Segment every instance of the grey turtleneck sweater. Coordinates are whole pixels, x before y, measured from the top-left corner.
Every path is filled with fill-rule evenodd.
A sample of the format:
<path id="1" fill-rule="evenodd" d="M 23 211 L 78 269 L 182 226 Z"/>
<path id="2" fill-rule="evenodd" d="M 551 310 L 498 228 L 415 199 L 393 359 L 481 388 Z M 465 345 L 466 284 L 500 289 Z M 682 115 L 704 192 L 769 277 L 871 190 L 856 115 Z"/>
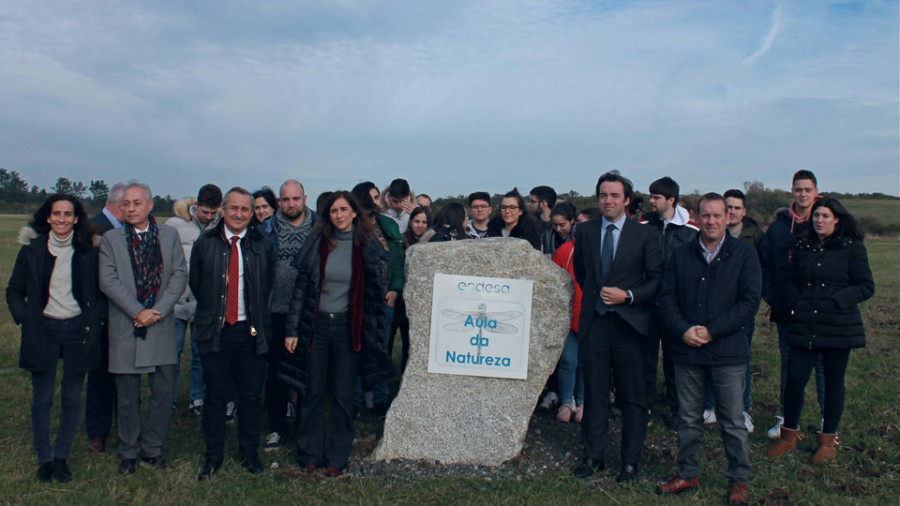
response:
<path id="1" fill-rule="evenodd" d="M 319 310 L 323 312 L 337 313 L 347 311 L 349 307 L 352 269 L 353 231 L 346 232 L 336 231 L 336 249 L 328 254 L 324 278 L 322 282 L 322 289 Z"/>
<path id="2" fill-rule="evenodd" d="M 66 239 L 60 239 L 51 230 L 48 240 L 48 248 L 51 254 L 56 257 L 50 281 L 49 294 L 49 300 L 43 312 L 44 316 L 56 319 L 69 319 L 81 314 L 81 309 L 72 292 L 72 258 L 74 251 L 72 243 L 75 232 L 70 233 Z"/>

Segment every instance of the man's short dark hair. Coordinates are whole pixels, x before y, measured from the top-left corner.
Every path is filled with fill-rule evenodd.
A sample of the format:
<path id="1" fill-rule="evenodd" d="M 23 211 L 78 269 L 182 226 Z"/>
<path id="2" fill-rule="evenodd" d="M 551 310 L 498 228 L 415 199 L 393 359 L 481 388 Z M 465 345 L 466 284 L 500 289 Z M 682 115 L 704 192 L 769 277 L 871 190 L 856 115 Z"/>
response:
<path id="1" fill-rule="evenodd" d="M 745 194 L 741 190 L 737 189 L 728 189 L 723 195 L 724 199 L 731 198 L 736 198 L 741 200 L 742 204 L 745 204 Z"/>
<path id="2" fill-rule="evenodd" d="M 222 206 L 223 196 L 221 189 L 217 186 L 213 184 L 207 184 L 200 188 L 197 198 L 197 205 L 210 208 L 217 209 Z"/>
<path id="3" fill-rule="evenodd" d="M 481 200 L 485 201 L 490 205 L 491 201 L 491 197 L 489 193 L 482 191 L 478 191 L 471 193 L 468 197 L 468 203 L 470 207 L 474 200 Z"/>
<path id="4" fill-rule="evenodd" d="M 408 183 L 405 179 L 399 178 L 393 180 L 390 184 L 388 188 L 388 196 L 396 198 L 402 198 L 410 196 L 410 187 Z"/>
<path id="5" fill-rule="evenodd" d="M 658 179 L 650 184 L 649 189 L 650 195 L 655 194 L 662 195 L 667 199 L 674 199 L 675 203 L 678 203 L 680 187 L 671 177 L 665 176 L 665 177 Z"/>
<path id="6" fill-rule="evenodd" d="M 697 204 L 697 211 L 699 214 L 701 206 L 704 202 L 709 201 L 722 201 L 724 206 L 725 204 L 726 206 L 725 199 L 722 195 L 714 192 L 710 192 L 703 195 L 699 200 Z"/>
<path id="7" fill-rule="evenodd" d="M 793 176 L 792 181 L 792 186 L 799 180 L 811 180 L 817 188 L 817 181 L 816 177 L 813 172 L 805 169 L 801 169 L 796 172 Z"/>
<path id="8" fill-rule="evenodd" d="M 612 170 L 600 176 L 596 185 L 595 192 L 595 196 L 599 199 L 600 188 L 603 183 L 608 182 L 621 182 L 626 199 L 631 199 L 633 194 L 633 185 L 631 181 L 623 176 L 621 176 L 618 170 Z"/>
<path id="9" fill-rule="evenodd" d="M 548 207 L 552 209 L 556 202 L 557 198 L 557 194 L 554 189 L 548 186 L 537 186 L 530 190 L 530 195 L 537 197 L 539 201 L 543 201 L 547 203 Z"/>

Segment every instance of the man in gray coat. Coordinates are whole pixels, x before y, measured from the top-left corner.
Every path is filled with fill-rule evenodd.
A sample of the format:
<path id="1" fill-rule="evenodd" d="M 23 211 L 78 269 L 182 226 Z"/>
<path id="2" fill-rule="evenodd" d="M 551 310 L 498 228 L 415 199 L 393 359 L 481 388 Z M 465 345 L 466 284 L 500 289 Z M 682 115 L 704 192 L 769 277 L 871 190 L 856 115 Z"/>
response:
<path id="1" fill-rule="evenodd" d="M 175 382 L 176 347 L 174 306 L 184 292 L 187 281 L 187 269 L 178 234 L 173 228 L 158 223 L 150 214 L 153 208 L 152 192 L 146 184 L 131 181 L 126 189 L 122 202 L 125 225 L 103 235 L 100 254 L 100 287 L 109 300 L 109 372 L 115 375 L 118 407 L 117 428 L 121 443 L 120 452 L 122 459 L 119 474 L 133 474 L 139 456 L 144 466 L 159 469 L 171 469 L 162 454 L 171 416 L 171 395 Z M 143 431 L 140 416 L 140 386 L 142 373 L 147 375 L 151 393 Z"/>

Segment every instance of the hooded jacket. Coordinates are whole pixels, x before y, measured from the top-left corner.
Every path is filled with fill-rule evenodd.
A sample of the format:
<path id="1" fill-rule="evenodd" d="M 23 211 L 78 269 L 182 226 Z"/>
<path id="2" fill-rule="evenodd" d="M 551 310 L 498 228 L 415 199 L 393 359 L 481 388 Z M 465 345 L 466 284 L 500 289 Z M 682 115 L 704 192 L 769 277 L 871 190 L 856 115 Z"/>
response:
<path id="1" fill-rule="evenodd" d="M 56 368 L 59 356 L 46 348 L 43 311 L 49 299 L 50 281 L 56 258 L 48 249 L 48 234 L 38 234 L 31 227 L 24 227 L 19 235 L 20 248 L 6 292 L 6 299 L 14 321 L 21 326 L 20 367 L 33 372 L 38 372 Z M 75 248 L 72 258 L 72 284 L 73 294 L 81 310 L 83 329 L 83 340 L 78 356 L 66 356 L 67 367 L 74 367 L 79 371 L 88 371 L 99 366 L 104 358 L 100 340 L 106 324 L 107 302 L 98 286 L 98 251 L 99 236 L 95 236 L 95 245 L 87 250 Z"/>
<path id="2" fill-rule="evenodd" d="M 197 201 L 191 197 L 177 201 L 173 207 L 174 216 L 167 220 L 166 224 L 176 229 L 180 238 L 186 261 L 190 259 L 193 245 L 203 232 L 214 228 L 219 221 L 218 215 L 205 226 L 201 225 L 192 212 Z M 188 285 L 183 295 L 176 304 L 174 309 L 175 317 L 181 320 L 193 321 L 197 302 Z"/>
<path id="3" fill-rule="evenodd" d="M 791 260 L 791 252 L 796 242 L 796 238 L 804 234 L 811 227 L 809 218 L 801 218 L 795 211 L 795 206 L 793 202 L 790 207 L 778 210 L 773 221 L 769 226 L 762 241 L 760 256 L 763 277 L 762 290 L 762 296 L 771 306 L 770 321 L 777 323 L 786 322 L 789 312 L 789 307 L 785 300 L 784 291 L 787 278 L 787 270 Z"/>
<path id="4" fill-rule="evenodd" d="M 699 225 L 690 220 L 688 211 L 680 205 L 676 205 L 673 217 L 668 223 L 664 222 L 658 213 L 653 212 L 645 214 L 640 221 L 640 223 L 654 227 L 660 232 L 660 247 L 664 262 L 668 261 L 673 250 L 677 247 L 696 239 L 699 229 Z"/>

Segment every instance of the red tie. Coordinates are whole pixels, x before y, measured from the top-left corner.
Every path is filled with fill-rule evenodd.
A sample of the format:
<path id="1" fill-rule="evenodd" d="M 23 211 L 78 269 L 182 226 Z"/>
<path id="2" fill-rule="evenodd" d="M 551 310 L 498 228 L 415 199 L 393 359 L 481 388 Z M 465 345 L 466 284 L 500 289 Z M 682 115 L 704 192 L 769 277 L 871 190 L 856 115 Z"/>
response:
<path id="1" fill-rule="evenodd" d="M 238 320 L 238 291 L 240 279 L 239 278 L 239 255 L 238 242 L 241 238 L 235 235 L 231 239 L 231 253 L 228 274 L 228 280 L 226 302 L 226 322 L 230 325 L 236 324 Z"/>

